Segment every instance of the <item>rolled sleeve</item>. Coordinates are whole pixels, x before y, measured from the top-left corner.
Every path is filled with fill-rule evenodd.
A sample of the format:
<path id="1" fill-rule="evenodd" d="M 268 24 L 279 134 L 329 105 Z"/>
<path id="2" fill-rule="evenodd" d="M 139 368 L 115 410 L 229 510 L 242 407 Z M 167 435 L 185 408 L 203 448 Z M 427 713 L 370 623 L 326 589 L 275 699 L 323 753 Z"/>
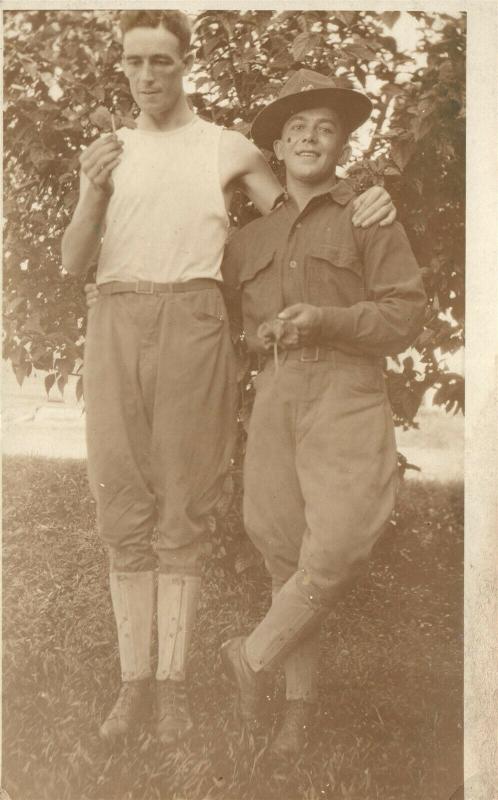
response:
<path id="1" fill-rule="evenodd" d="M 410 346 L 422 327 L 425 312 L 426 298 L 421 273 L 403 228 L 399 223 L 383 228 L 376 225 L 357 233 L 363 264 L 366 299 L 349 307 L 322 306 L 322 339 L 336 345 L 353 345 L 367 353 L 378 356 L 395 355 Z"/>

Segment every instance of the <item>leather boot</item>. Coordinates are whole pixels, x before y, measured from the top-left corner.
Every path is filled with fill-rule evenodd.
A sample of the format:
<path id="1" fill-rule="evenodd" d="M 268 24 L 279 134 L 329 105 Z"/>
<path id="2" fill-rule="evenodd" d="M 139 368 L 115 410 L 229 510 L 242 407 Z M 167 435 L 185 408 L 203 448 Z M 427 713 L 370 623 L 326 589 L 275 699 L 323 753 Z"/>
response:
<path id="1" fill-rule="evenodd" d="M 308 730 L 312 715 L 313 708 L 312 704 L 303 700 L 287 700 L 285 705 L 284 716 L 278 732 L 270 746 L 270 754 L 275 757 L 285 759 L 296 758 L 303 752 L 307 739 Z"/>
<path id="2" fill-rule="evenodd" d="M 193 721 L 191 716 L 188 695 L 185 681 L 166 680 L 156 680 L 156 734 L 160 742 L 168 747 L 184 739 L 193 728 Z"/>
<path id="3" fill-rule="evenodd" d="M 244 637 L 238 636 L 227 641 L 222 645 L 221 652 L 222 663 L 226 676 L 236 685 L 238 696 L 238 710 L 243 721 L 249 723 L 253 721 L 259 716 L 262 698 L 264 691 L 262 675 L 251 670 L 244 653 Z"/>
<path id="4" fill-rule="evenodd" d="M 99 730 L 100 737 L 107 741 L 112 741 L 131 732 L 142 722 L 149 718 L 151 713 L 151 705 L 150 684 L 148 679 L 123 682 L 116 702 L 111 711 Z"/>

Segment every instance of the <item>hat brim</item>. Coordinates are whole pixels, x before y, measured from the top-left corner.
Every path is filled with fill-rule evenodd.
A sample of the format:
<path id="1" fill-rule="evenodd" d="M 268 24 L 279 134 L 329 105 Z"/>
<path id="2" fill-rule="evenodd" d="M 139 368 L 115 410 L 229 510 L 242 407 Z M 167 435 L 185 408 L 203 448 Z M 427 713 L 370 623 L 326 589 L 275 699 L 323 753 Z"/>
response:
<path id="1" fill-rule="evenodd" d="M 329 107 L 335 110 L 340 114 L 346 125 L 348 134 L 364 123 L 369 117 L 373 107 L 371 101 L 364 95 L 351 89 L 330 88 L 306 90 L 277 99 L 261 110 L 254 119 L 251 128 L 251 137 L 258 146 L 272 151 L 274 141 L 280 138 L 283 126 L 288 119 L 301 110 L 317 107 Z"/>

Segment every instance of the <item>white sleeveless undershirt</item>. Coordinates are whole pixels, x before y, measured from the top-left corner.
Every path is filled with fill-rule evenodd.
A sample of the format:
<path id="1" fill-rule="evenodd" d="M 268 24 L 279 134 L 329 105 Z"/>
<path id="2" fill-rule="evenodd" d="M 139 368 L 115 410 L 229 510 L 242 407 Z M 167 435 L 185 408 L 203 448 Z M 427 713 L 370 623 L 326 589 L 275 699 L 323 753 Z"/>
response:
<path id="1" fill-rule="evenodd" d="M 106 211 L 106 227 L 98 265 L 97 282 L 148 280 L 159 282 L 180 282 L 201 277 L 221 280 L 220 269 L 229 223 L 220 182 L 220 143 L 222 128 L 195 117 L 191 123 L 172 131 L 161 132 L 122 128 L 117 135 L 124 145 L 121 164 L 113 171 L 114 191 Z"/>

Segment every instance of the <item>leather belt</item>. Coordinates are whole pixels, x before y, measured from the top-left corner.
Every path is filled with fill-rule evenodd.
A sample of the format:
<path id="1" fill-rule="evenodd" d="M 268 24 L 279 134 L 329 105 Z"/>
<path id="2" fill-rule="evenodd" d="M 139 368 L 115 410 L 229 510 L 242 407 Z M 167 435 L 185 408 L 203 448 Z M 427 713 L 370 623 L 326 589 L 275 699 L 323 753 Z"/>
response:
<path id="1" fill-rule="evenodd" d="M 99 292 L 103 294 L 133 293 L 150 295 L 155 294 L 185 292 L 209 289 L 220 287 L 220 282 L 213 279 L 206 278 L 190 279 L 184 282 L 166 283 L 159 283 L 151 281 L 140 280 L 133 282 L 112 281 L 98 285 Z"/>
<path id="2" fill-rule="evenodd" d="M 314 362 L 328 360 L 336 360 L 336 355 L 337 351 L 319 346 L 308 346 L 295 350 L 290 349 L 286 351 L 286 360 L 298 360 L 304 362 Z"/>
<path id="3" fill-rule="evenodd" d="M 383 363 L 381 358 L 349 354 L 343 352 L 338 350 L 316 345 L 318 346 L 308 346 L 297 349 L 290 349 L 282 351 L 278 351 L 279 362 L 282 364 L 289 360 L 293 361 L 308 362 L 330 361 L 337 364 L 379 366 Z M 270 354 L 266 355 L 261 354 L 260 363 L 261 370 L 267 363 L 272 361 L 272 357 Z"/>

